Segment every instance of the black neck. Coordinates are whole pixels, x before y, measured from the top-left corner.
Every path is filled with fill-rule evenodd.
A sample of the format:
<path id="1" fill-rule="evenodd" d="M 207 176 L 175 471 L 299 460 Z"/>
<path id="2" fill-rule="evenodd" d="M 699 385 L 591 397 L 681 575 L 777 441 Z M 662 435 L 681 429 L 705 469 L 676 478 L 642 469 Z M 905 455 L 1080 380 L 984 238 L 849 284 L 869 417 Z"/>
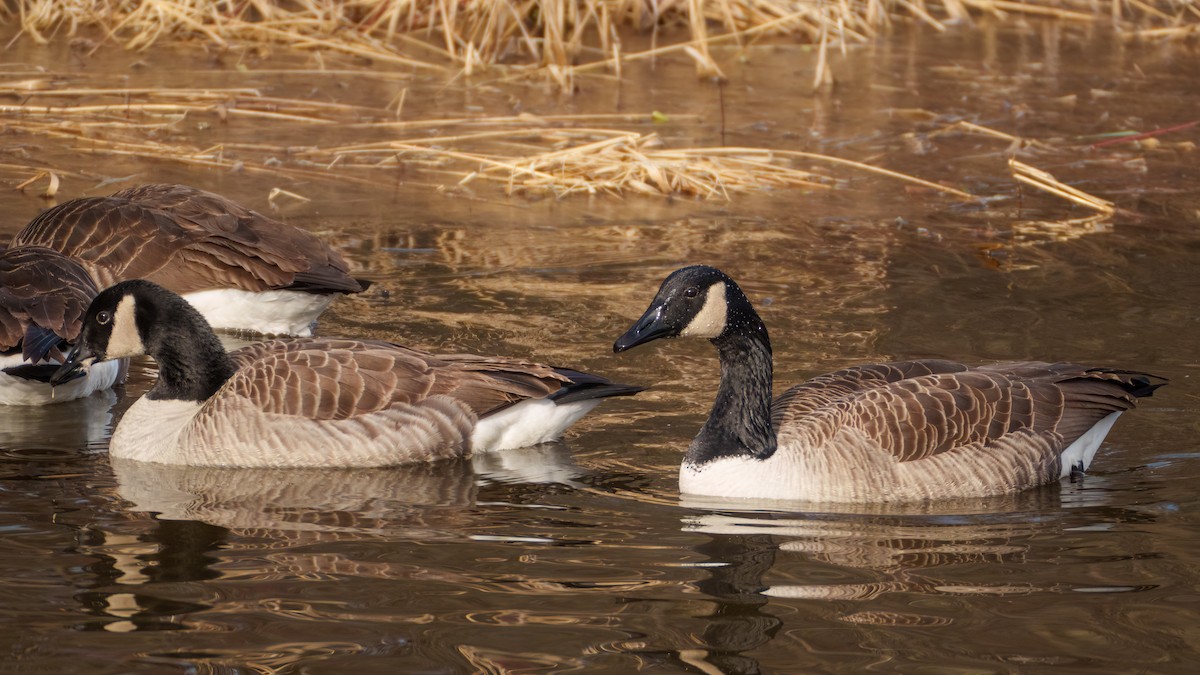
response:
<path id="1" fill-rule="evenodd" d="M 207 400 L 232 376 L 237 368 L 204 318 L 185 301 L 179 299 L 166 307 L 158 323 L 157 338 L 147 345 L 147 353 L 155 360 L 158 367 L 158 380 L 145 396 L 155 400 L 186 400 L 200 402 Z"/>
<path id="2" fill-rule="evenodd" d="M 708 420 L 689 448 L 685 459 L 697 465 L 722 457 L 742 456 L 763 459 L 770 457 L 776 449 L 776 437 L 771 422 L 772 384 L 772 352 L 766 327 L 747 301 L 743 307 L 731 306 L 726 331 L 719 337 L 711 340 L 718 350 L 721 375 L 720 385 Z"/>

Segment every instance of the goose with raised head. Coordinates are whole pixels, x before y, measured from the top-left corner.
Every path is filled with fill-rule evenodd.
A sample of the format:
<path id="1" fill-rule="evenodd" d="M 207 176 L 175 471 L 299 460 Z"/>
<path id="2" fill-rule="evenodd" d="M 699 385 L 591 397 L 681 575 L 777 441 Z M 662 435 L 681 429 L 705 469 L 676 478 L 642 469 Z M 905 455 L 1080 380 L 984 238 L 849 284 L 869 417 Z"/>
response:
<path id="1" fill-rule="evenodd" d="M 181 295 L 198 308 L 214 328 L 251 331 L 277 335 L 311 335 L 313 322 L 338 295 L 362 292 L 370 283 L 352 277 L 342 256 L 313 234 L 255 212 L 219 195 L 184 185 L 150 184 L 121 190 L 109 196 L 72 199 L 41 213 L 12 238 L 11 246 L 38 246 L 54 249 L 82 263 L 100 289 L 122 280 L 140 278 L 151 280 Z"/>
<path id="2" fill-rule="evenodd" d="M 80 334 L 51 383 L 68 380 L 75 369 L 90 363 L 145 354 L 157 361 L 158 379 L 146 394 L 130 407 L 111 436 L 110 451 L 113 456 L 171 464 L 241 467 L 338 467 L 395 465 L 533 445 L 554 440 L 605 397 L 635 394 L 642 388 L 614 383 L 594 375 L 512 359 L 465 355 L 434 355 L 386 342 L 325 338 L 304 338 L 256 343 L 228 354 L 198 311 L 176 294 L 145 280 L 130 280 L 102 291 L 88 307 Z"/>
<path id="3" fill-rule="evenodd" d="M 943 360 L 906 361 L 859 366 L 816 377 L 772 399 L 772 351 L 766 327 L 739 286 L 720 269 L 700 265 L 681 268 L 667 277 L 646 312 L 613 346 L 616 353 L 664 337 L 707 337 L 718 348 L 721 376 L 717 396 L 707 421 L 687 450 L 680 471 L 680 492 L 705 496 L 845 502 L 911 501 L 989 496 L 1022 490 L 1085 471 L 1117 417 L 1166 381 L 1146 373 L 1061 363 L 1005 363 L 976 367 Z"/>
<path id="4" fill-rule="evenodd" d="M 52 389 L 48 381 L 62 361 L 63 356 L 80 331 L 82 318 L 89 304 L 98 291 L 91 277 L 79 263 L 53 250 L 40 247 L 22 247 L 0 250 L 0 405 L 37 405 L 74 400 L 111 387 L 123 378 L 125 361 L 111 361 L 77 372 L 72 380 Z"/>

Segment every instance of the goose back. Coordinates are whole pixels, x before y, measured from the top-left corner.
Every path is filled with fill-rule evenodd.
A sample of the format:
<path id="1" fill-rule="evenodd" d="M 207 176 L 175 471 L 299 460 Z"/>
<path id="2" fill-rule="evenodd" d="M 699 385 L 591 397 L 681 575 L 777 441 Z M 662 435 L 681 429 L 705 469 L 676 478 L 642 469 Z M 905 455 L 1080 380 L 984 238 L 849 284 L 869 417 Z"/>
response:
<path id="1" fill-rule="evenodd" d="M 46 210 L 13 237 L 11 246 L 32 245 L 55 249 L 86 264 L 101 288 L 125 279 L 145 278 L 181 294 L 224 288 L 234 288 L 254 292 L 285 289 L 314 293 L 355 293 L 364 289 L 364 283 L 351 277 L 341 256 L 312 234 L 255 212 L 219 195 L 183 185 L 153 184 L 124 189 L 109 196 L 75 199 Z"/>
<path id="2" fill-rule="evenodd" d="M 854 428 L 903 463 L 922 460 L 971 444 L 986 444 L 1025 429 L 1037 435 L 1054 434 L 1071 443 L 1106 416 L 1133 408 L 1137 397 L 1148 395 L 1156 386 L 1146 374 L 1087 367 L 1068 363 L 1010 363 L 972 368 L 950 362 L 902 362 L 849 369 L 817 378 L 821 390 L 831 395 L 816 408 L 802 392 L 814 389 L 812 382 L 800 385 L 781 396 L 774 406 L 777 430 L 811 433 L 808 443 L 819 444 L 831 436 L 834 429 Z M 864 371 L 889 375 L 883 378 L 863 378 Z M 833 394 L 837 382 L 845 384 L 845 393 Z"/>
<path id="3" fill-rule="evenodd" d="M 468 355 L 439 356 L 383 341 L 316 338 L 254 343 L 230 354 L 239 370 L 227 383 L 222 396 L 245 398 L 267 413 L 303 416 L 319 420 L 338 420 L 381 410 L 397 404 L 413 404 L 434 396 L 452 396 L 478 417 L 528 398 L 543 398 L 571 383 L 570 379 L 550 367 L 514 359 Z"/>
<path id="4" fill-rule="evenodd" d="M 776 399 L 771 406 L 773 427 L 778 428 L 787 421 L 816 411 L 834 403 L 873 388 L 882 387 L 906 379 L 941 373 L 957 373 L 968 369 L 963 364 L 945 360 L 913 360 L 876 364 L 860 365 L 817 376 L 787 390 Z"/>
<path id="5" fill-rule="evenodd" d="M 0 252 L 0 350 L 8 352 L 22 346 L 24 358 L 31 361 L 40 361 L 57 341 L 73 342 L 80 332 L 82 318 L 98 289 L 88 273 L 79 263 L 51 249 L 40 247 L 9 247 Z"/>

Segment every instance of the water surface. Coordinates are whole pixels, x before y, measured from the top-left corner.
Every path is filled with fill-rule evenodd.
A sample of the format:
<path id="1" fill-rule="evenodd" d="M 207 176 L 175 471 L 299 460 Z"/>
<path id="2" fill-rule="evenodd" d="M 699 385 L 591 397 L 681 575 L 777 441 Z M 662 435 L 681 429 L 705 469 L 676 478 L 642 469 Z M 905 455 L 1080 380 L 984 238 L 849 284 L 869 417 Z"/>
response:
<path id="1" fill-rule="evenodd" d="M 812 54 L 796 45 L 754 46 L 728 68 L 724 87 L 693 79 L 691 64 L 671 56 L 626 70 L 627 80 L 583 79 L 578 95 L 565 98 L 534 82 L 458 82 L 365 68 L 359 79 L 277 71 L 306 67 L 306 56 L 283 54 L 237 63 L 184 49 L 134 55 L 103 48 L 91 56 L 18 42 L 7 55 L 14 73 L 39 66 L 77 86 L 243 86 L 382 109 L 403 85 L 411 117 L 666 111 L 670 121 L 625 123 L 682 145 L 739 145 L 813 151 L 866 160 L 990 197 L 970 204 L 877 176 L 850 174 L 836 192 L 775 191 L 722 201 L 636 197 L 509 198 L 488 189 L 461 190 L 438 174 L 413 168 L 383 190 L 332 180 L 299 180 L 83 152 L 86 141 L 10 132 L 6 153 L 68 173 L 59 197 L 106 193 L 130 183 L 169 180 L 215 190 L 261 210 L 272 186 L 305 194 L 312 202 L 286 203 L 280 217 L 329 237 L 375 288 L 334 305 L 319 332 L 382 337 L 436 350 L 506 354 L 585 369 L 654 388 L 632 400 L 608 401 L 558 444 L 458 462 L 368 471 L 243 471 L 166 467 L 111 460 L 104 451 L 112 423 L 150 381 L 150 364 L 139 365 L 123 392 L 41 409 L 0 411 L 0 624 L 6 669 L 23 672 L 631 672 L 1192 672 L 1200 659 L 1200 522 L 1197 518 L 1200 281 L 1195 127 L 1148 146 L 1088 147 L 1100 134 L 1188 123 L 1200 108 L 1200 63 L 1186 45 L 1124 44 L 1113 35 L 1033 24 L 931 34 L 905 31 L 839 59 L 833 91 L 811 92 Z M 772 331 L 779 386 L 844 365 L 895 358 L 940 357 L 965 361 L 1068 360 L 1146 370 L 1169 377 L 1172 383 L 1118 423 L 1085 479 L 1002 498 L 911 507 L 830 508 L 815 504 L 745 504 L 679 498 L 675 477 L 681 453 L 703 421 L 718 378 L 715 355 L 706 343 L 667 342 L 612 356 L 611 343 L 641 312 L 666 272 L 691 261 L 718 265 L 740 280 Z M 1022 149 L 1020 158 L 1121 207 L 1105 221 L 1056 198 L 1016 188 L 1007 171 L 1008 141 L 942 130 L 960 119 L 1047 143 Z M 223 125 L 188 119 L 164 132 L 192 142 L 348 143 L 387 132 L 239 120 Z M 4 233 L 14 232 L 45 204 L 32 193 L 3 192 Z"/>

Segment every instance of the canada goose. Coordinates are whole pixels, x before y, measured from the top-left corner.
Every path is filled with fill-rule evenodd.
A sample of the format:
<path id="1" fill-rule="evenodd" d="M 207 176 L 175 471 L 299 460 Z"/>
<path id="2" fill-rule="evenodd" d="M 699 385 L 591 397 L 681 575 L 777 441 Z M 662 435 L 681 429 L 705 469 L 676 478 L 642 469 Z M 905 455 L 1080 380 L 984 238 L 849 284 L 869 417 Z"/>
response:
<path id="1" fill-rule="evenodd" d="M 646 312 L 613 346 L 616 353 L 664 337 L 707 337 L 718 349 L 722 380 L 709 418 L 685 454 L 680 471 L 680 492 L 706 496 L 848 502 L 905 501 L 994 495 L 1021 490 L 1086 470 L 1098 447 L 1120 413 L 1133 407 L 1137 398 L 1148 396 L 1166 381 L 1144 373 L 1059 363 L 1006 363 L 977 367 L 941 360 L 910 361 L 859 366 L 823 375 L 790 389 L 772 403 L 772 353 L 766 327 L 738 285 L 723 272 L 701 264 L 680 269 L 667 277 Z"/>
<path id="2" fill-rule="evenodd" d="M 182 295 L 200 310 L 214 328 L 253 331 L 266 334 L 311 336 L 311 325 L 337 295 L 361 292 L 370 283 L 352 278 L 342 257 L 314 235 L 245 208 L 217 194 L 182 185 L 150 184 L 122 190 L 109 196 L 73 199 L 43 212 L 12 238 L 11 246 L 41 246 L 58 251 L 81 262 L 101 289 L 124 279 L 147 278 Z"/>
<path id="3" fill-rule="evenodd" d="M 0 405 L 36 405 L 73 400 L 113 386 L 124 374 L 124 361 L 107 362 L 77 373 L 73 380 L 51 389 L 49 379 L 59 365 L 68 346 L 78 335 L 84 313 L 98 290 L 89 275 L 79 263 L 53 250 L 40 247 L 20 247 L 0 250 Z"/>
<path id="4" fill-rule="evenodd" d="M 50 383 L 70 378 L 75 368 L 90 362 L 148 354 L 158 363 L 158 379 L 149 391 L 129 408 L 113 433 L 109 450 L 113 456 L 172 464 L 242 467 L 336 467 L 394 465 L 532 445 L 553 440 L 605 397 L 634 394 L 642 388 L 617 384 L 593 375 L 515 360 L 466 355 L 437 356 L 385 342 L 311 338 L 255 343 L 227 355 L 203 317 L 181 297 L 149 281 L 131 279 L 102 291 L 88 308 L 80 335 Z"/>

